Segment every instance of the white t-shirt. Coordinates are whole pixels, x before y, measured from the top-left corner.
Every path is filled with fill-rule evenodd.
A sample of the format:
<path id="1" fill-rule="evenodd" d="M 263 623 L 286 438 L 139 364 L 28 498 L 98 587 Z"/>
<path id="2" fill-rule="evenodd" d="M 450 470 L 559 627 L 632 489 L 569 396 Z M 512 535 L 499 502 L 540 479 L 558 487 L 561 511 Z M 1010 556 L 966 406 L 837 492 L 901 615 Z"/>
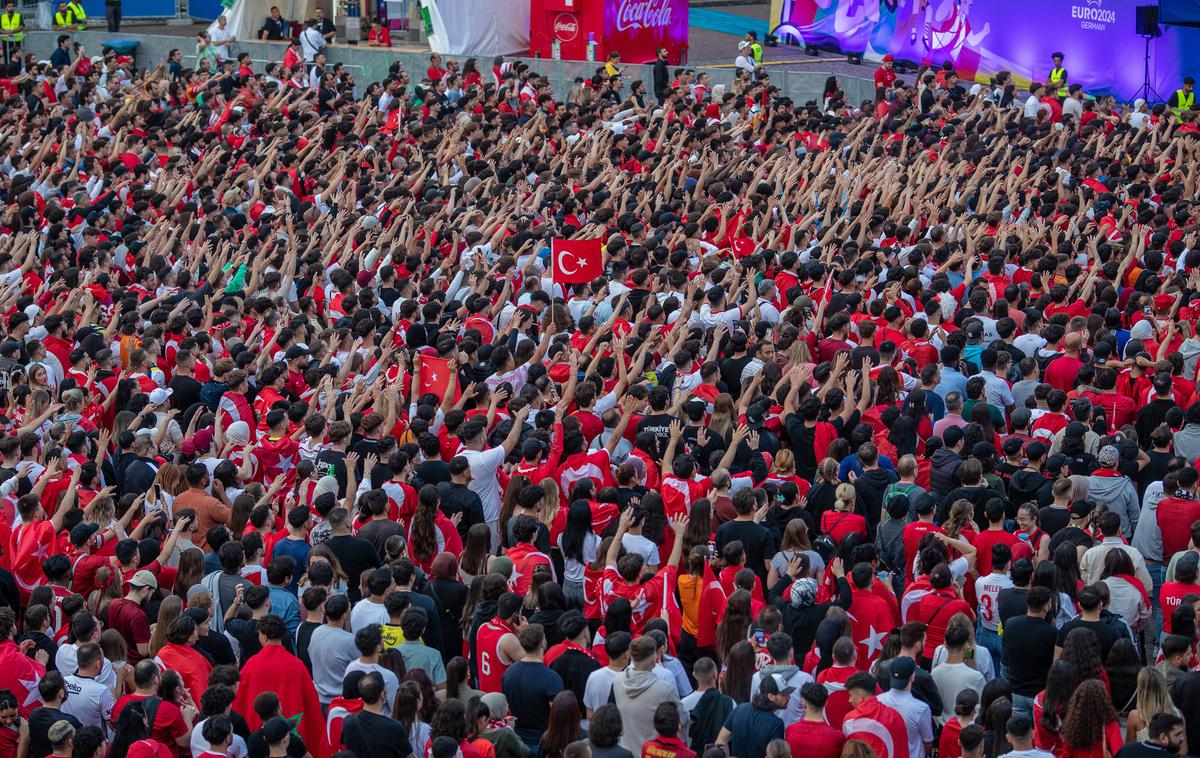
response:
<path id="1" fill-rule="evenodd" d="M 592 672 L 586 681 L 583 704 L 586 708 L 594 711 L 610 701 L 614 681 L 619 672 L 613 670 L 608 665 Z"/>
<path id="2" fill-rule="evenodd" d="M 931 675 L 940 693 L 943 705 L 943 712 L 937 717 L 938 723 L 944 723 L 954 716 L 954 707 L 957 696 L 963 690 L 971 689 L 981 694 L 986 682 L 982 673 L 964 663 L 950 663 L 946 662 L 933 667 Z"/>
<path id="3" fill-rule="evenodd" d="M 999 631 L 998 597 L 999 591 L 1013 586 L 1011 577 L 1006 574 L 994 573 L 975 579 L 975 590 L 978 601 L 979 618 L 984 627 L 992 631 Z"/>
<path id="4" fill-rule="evenodd" d="M 211 38 L 220 59 L 223 60 L 230 58 L 230 54 L 229 43 L 235 38 L 232 30 L 227 27 L 223 29 L 218 28 L 211 33 Z"/>
<path id="5" fill-rule="evenodd" d="M 110 734 L 109 725 L 115 701 L 111 690 L 94 678 L 75 675 L 64 676 L 65 685 L 68 696 L 60 708 L 64 713 L 74 716 L 83 726 L 95 726 L 101 728 L 106 737 Z"/>
<path id="6" fill-rule="evenodd" d="M 361 602 L 357 603 L 351 611 L 351 631 L 356 633 L 361 629 L 373 624 L 389 624 L 390 617 L 384 604 L 373 602 L 368 598 L 364 598 Z"/>
<path id="7" fill-rule="evenodd" d="M 210 743 L 203 738 L 202 730 L 207 718 L 197 721 L 192 729 L 189 746 L 192 755 L 199 755 L 210 749 Z M 226 752 L 226 758 L 245 758 L 249 755 L 247 747 L 243 738 L 235 734 Z"/>
<path id="8" fill-rule="evenodd" d="M 646 566 L 659 566 L 661 561 L 657 545 L 644 536 L 627 533 L 622 536 L 622 545 L 628 553 L 634 553 L 642 556 Z"/>
<path id="9" fill-rule="evenodd" d="M 481 498 L 485 521 L 491 523 L 498 523 L 501 506 L 501 498 L 499 485 L 497 479 L 497 471 L 504 461 L 506 456 L 502 446 L 479 451 L 471 450 L 463 450 L 460 454 L 468 460 L 472 478 L 467 487 Z"/>
<path id="10" fill-rule="evenodd" d="M 893 708 L 900 714 L 906 725 L 909 747 L 909 758 L 926 758 L 924 743 L 933 741 L 931 707 L 913 696 L 910 691 L 893 689 L 878 696 L 879 702 Z"/>
<path id="11" fill-rule="evenodd" d="M 365 674 L 376 672 L 382 676 L 385 686 L 385 695 L 389 711 L 394 707 L 399 685 L 399 679 L 392 671 L 377 664 L 363 664 L 359 658 L 347 665 L 345 675 L 358 670 Z"/>

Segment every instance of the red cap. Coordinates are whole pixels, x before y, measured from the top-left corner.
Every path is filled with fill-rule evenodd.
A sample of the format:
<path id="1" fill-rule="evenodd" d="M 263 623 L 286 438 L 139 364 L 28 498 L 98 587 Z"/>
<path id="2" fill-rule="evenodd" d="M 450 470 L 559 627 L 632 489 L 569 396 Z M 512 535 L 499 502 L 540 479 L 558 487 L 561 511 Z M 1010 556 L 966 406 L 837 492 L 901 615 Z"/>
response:
<path id="1" fill-rule="evenodd" d="M 886 54 L 888 55 L 883 56 L 882 61 L 885 62 L 893 62 L 894 58 L 891 54 Z"/>
<path id="2" fill-rule="evenodd" d="M 1167 310 L 1174 304 L 1174 296 L 1167 294 L 1159 294 L 1154 296 L 1153 301 L 1154 308 L 1157 310 Z"/>
<path id="3" fill-rule="evenodd" d="M 356 277 L 356 281 L 359 287 L 366 287 L 370 285 L 374 277 L 374 272 L 369 270 L 361 270 Z"/>

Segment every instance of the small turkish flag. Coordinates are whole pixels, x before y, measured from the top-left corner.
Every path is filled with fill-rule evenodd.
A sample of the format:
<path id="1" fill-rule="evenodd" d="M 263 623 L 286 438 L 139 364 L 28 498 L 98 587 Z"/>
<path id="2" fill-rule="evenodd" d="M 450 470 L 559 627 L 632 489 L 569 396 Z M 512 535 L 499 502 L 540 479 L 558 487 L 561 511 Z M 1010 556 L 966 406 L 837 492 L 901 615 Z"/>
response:
<path id="1" fill-rule="evenodd" d="M 749 256 L 753 254 L 757 248 L 757 243 L 753 238 L 745 237 L 737 237 L 732 240 L 731 247 L 736 258 L 741 259 Z"/>
<path id="2" fill-rule="evenodd" d="M 430 393 L 443 397 L 447 390 L 454 369 L 451 365 L 449 360 L 431 356 L 421 356 L 419 371 L 419 390 L 421 394 Z"/>
<path id="3" fill-rule="evenodd" d="M 552 277 L 554 282 L 560 284 L 583 283 L 589 282 L 602 275 L 604 269 L 602 247 L 602 242 L 599 238 L 583 240 L 556 239 L 552 240 Z"/>

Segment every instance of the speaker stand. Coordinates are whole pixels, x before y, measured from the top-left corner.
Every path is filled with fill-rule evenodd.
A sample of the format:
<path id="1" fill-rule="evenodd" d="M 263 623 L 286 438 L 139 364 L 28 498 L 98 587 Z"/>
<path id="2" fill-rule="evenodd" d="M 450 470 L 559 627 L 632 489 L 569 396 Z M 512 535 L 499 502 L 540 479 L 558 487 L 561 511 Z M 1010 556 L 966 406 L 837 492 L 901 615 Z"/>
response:
<path id="1" fill-rule="evenodd" d="M 1144 54 L 1144 72 L 1143 85 L 1137 92 L 1136 96 L 1145 100 L 1148 105 L 1163 100 L 1151 84 L 1150 71 L 1150 62 L 1151 58 L 1150 43 L 1153 38 L 1151 35 L 1142 35 L 1145 43 Z"/>

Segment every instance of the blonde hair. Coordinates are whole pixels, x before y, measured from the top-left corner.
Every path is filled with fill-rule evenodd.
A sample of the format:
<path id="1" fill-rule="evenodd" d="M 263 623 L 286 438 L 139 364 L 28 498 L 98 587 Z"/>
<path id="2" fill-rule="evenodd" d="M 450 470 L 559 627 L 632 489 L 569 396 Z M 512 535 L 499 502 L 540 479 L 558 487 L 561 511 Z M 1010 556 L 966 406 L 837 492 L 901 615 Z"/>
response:
<path id="1" fill-rule="evenodd" d="M 1164 676 L 1156 667 L 1144 667 L 1139 671 L 1136 682 L 1136 708 L 1143 723 L 1149 724 L 1150 720 L 1156 715 L 1164 713 L 1171 714 L 1177 714 L 1178 712 L 1169 694 Z"/>
<path id="2" fill-rule="evenodd" d="M 774 462 L 774 471 L 781 474 L 794 471 L 795 466 L 795 458 L 794 454 L 790 449 L 784 448 L 776 454 Z"/>
<path id="3" fill-rule="evenodd" d="M 183 599 L 173 594 L 164 599 L 159 607 L 156 623 L 152 632 L 148 652 L 150 657 L 156 656 L 167 642 L 167 634 L 172 623 L 182 615 L 184 609 L 183 604 Z"/>
<path id="4" fill-rule="evenodd" d="M 727 393 L 721 393 L 713 401 L 713 410 L 709 424 L 709 430 L 718 435 L 724 440 L 728 440 L 732 433 L 734 426 L 735 407 L 733 401 L 732 396 Z"/>
<path id="5" fill-rule="evenodd" d="M 817 468 L 817 475 L 821 481 L 832 484 L 838 480 L 838 476 L 839 464 L 837 460 L 831 457 L 827 457 L 820 462 Z"/>
<path id="6" fill-rule="evenodd" d="M 98 496 L 91 502 L 91 509 L 86 519 L 88 523 L 95 524 L 99 526 L 103 529 L 107 528 L 115 517 L 116 506 L 115 502 L 111 496 L 106 495 L 102 496 Z"/>
<path id="7" fill-rule="evenodd" d="M 853 485 L 848 483 L 844 483 L 838 485 L 835 491 L 835 499 L 834 508 L 838 511 L 844 511 L 853 509 L 856 500 L 856 491 Z"/>
<path id="8" fill-rule="evenodd" d="M 949 537 L 957 538 L 961 536 L 963 529 L 969 525 L 973 517 L 974 507 L 972 503 L 965 499 L 958 499 L 951 506 L 946 521 L 943 526 L 945 532 Z"/>

